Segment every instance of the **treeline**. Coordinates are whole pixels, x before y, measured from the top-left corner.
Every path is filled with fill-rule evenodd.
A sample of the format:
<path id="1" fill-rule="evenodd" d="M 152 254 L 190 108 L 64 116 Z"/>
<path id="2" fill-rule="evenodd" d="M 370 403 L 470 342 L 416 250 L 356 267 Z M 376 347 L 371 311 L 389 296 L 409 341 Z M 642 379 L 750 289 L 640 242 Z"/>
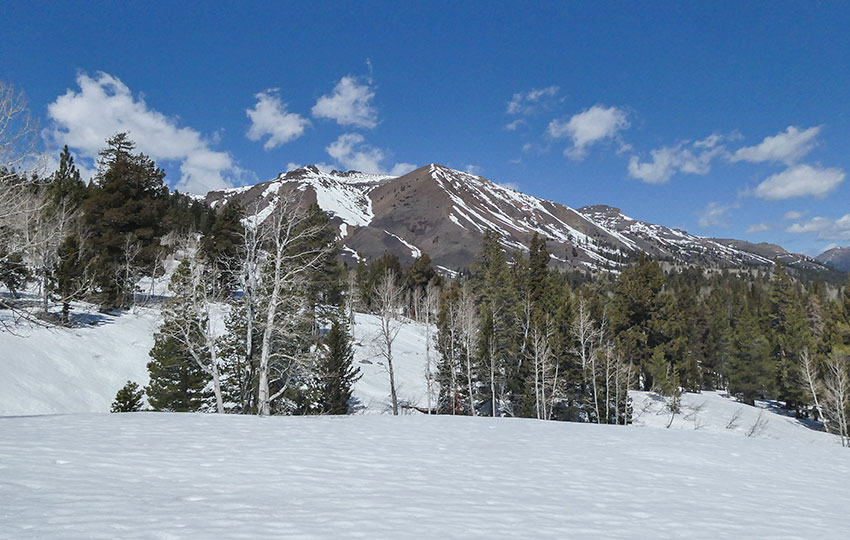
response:
<path id="1" fill-rule="evenodd" d="M 829 430 L 846 436 L 850 387 L 850 286 L 838 291 L 818 282 L 792 278 L 780 264 L 762 273 L 709 272 L 697 267 L 665 271 L 646 255 L 618 273 L 595 277 L 551 269 L 545 239 L 534 236 L 527 251 L 507 254 L 495 234 L 487 234 L 474 264 L 451 277 L 438 274 L 425 254 L 406 269 L 395 256 L 387 256 L 349 268 L 340 263 L 337 232 L 319 206 L 304 204 L 298 189 L 280 190 L 266 208 L 243 209 L 236 200 L 215 209 L 166 188 L 162 171 L 122 133 L 107 141 L 95 179 L 85 186 L 66 147 L 57 172 L 48 178 L 24 177 L 8 169 L 1 172 L 0 279 L 10 293 L 1 299 L 2 307 L 27 317 L 33 300 L 18 297 L 18 292 L 37 283 L 40 320 L 74 325 L 71 306 L 77 299 L 96 303 L 104 310 L 127 308 L 140 296 L 155 296 L 154 282 L 169 273 L 169 293 L 161 304 L 163 322 L 150 352 L 148 402 L 158 410 L 209 410 L 250 414 L 344 413 L 351 410 L 351 387 L 358 377 L 352 354 L 354 312 L 374 313 L 380 322 L 379 336 L 356 336 L 377 343 L 388 374 L 388 389 L 394 412 L 408 405 L 433 413 L 523 417 L 617 424 L 630 422 L 629 389 L 655 390 L 669 396 L 674 410 L 679 392 L 721 388 L 747 404 L 757 399 L 780 400 L 797 415 L 822 419 Z M 404 322 L 412 320 L 425 322 L 427 403 L 410 404 L 399 401 L 394 380 L 394 341 Z M 133 409 L 141 390 L 127 386 L 117 410 Z M 149 290 L 138 289 L 142 278 L 149 279 Z M 265 215 L 261 224 L 245 217 Z"/>
<path id="2" fill-rule="evenodd" d="M 837 292 L 821 282 L 794 280 L 778 262 L 771 271 L 753 274 L 725 271 L 708 273 L 698 267 L 666 272 L 646 255 L 614 277 L 596 279 L 550 270 L 545 241 L 535 236 L 527 253 L 514 252 L 509 260 L 495 235 L 487 235 L 474 266 L 442 290 L 438 320 L 440 412 L 458 414 L 506 415 L 605 423 L 627 423 L 630 416 L 627 389 L 655 390 L 671 397 L 670 406 L 675 409 L 680 391 L 724 390 L 749 405 L 757 399 L 779 400 L 798 416 L 823 419 L 829 429 L 846 437 L 850 362 L 850 285 Z"/>

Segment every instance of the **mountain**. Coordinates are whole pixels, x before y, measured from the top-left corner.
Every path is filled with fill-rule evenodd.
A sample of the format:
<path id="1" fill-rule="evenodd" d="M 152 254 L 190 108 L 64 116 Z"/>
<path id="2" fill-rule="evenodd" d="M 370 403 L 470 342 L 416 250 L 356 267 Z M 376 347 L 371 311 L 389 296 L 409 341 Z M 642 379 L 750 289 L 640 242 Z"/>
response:
<path id="1" fill-rule="evenodd" d="M 563 268 L 597 271 L 613 271 L 633 261 L 643 252 L 672 263 L 709 265 L 736 268 L 770 265 L 776 257 L 788 265 L 810 270 L 824 270 L 824 266 L 813 259 L 789 253 L 778 246 L 696 236 L 683 231 L 632 219 L 617 208 L 601 205 L 587 206 L 577 210 L 565 205 L 524 194 L 481 177 L 432 163 L 399 177 L 336 171 L 326 173 L 313 166 L 297 169 L 260 184 L 209 193 L 205 200 L 214 207 L 232 199 L 239 199 L 252 217 L 261 221 L 271 212 L 277 195 L 286 189 L 303 192 L 304 203 L 316 203 L 332 215 L 344 247 L 344 256 L 353 262 L 361 258 L 374 258 L 387 253 L 397 255 L 403 263 L 428 252 L 435 265 L 449 272 L 469 266 L 473 262 L 485 230 L 497 232 L 507 250 L 525 250 L 535 233 L 545 237 L 554 264 Z"/>
<path id="2" fill-rule="evenodd" d="M 817 256 L 816 259 L 820 262 L 832 267 L 846 272 L 850 272 L 850 246 L 846 247 L 837 247 L 826 251 Z"/>

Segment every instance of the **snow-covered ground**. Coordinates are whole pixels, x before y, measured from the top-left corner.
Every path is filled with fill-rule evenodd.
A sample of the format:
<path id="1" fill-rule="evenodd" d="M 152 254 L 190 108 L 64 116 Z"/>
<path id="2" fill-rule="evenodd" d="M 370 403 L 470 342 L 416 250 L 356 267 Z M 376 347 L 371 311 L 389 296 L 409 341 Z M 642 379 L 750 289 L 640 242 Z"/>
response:
<path id="1" fill-rule="evenodd" d="M 790 412 L 783 409 L 775 402 L 757 402 L 755 407 L 748 406 L 729 398 L 725 392 L 717 392 L 687 393 L 682 395 L 679 413 L 672 415 L 666 401 L 655 393 L 630 391 L 633 408 L 632 420 L 633 425 L 665 428 L 669 425 L 670 430 L 689 430 L 757 438 L 788 441 L 792 439 L 804 443 L 824 443 L 831 444 L 837 441 L 835 437 L 820 430 L 820 425 L 810 420 L 802 420 L 793 417 Z"/>
<path id="2" fill-rule="evenodd" d="M 389 395 L 389 376 L 385 361 L 375 338 L 379 331 L 380 319 L 373 315 L 357 313 L 355 318 L 354 337 L 355 362 L 363 377 L 354 386 L 354 397 L 359 403 L 354 409 L 369 412 L 391 412 L 391 401 Z M 427 407 L 427 364 L 425 351 L 426 339 L 426 328 L 424 324 L 408 321 L 402 327 L 393 345 L 393 363 L 398 397 L 400 402 L 406 405 Z M 431 351 L 432 373 L 436 373 L 437 354 L 432 345 Z"/>
<path id="3" fill-rule="evenodd" d="M 116 316 L 99 313 L 91 306 L 80 304 L 74 306 L 74 316 L 78 326 L 71 328 L 39 326 L 22 324 L 14 327 L 14 333 L 0 330 L 0 416 L 9 415 L 96 412 L 108 412 L 117 391 L 130 379 L 144 386 L 149 380 L 146 365 L 150 359 L 148 353 L 153 345 L 153 334 L 158 326 L 158 310 L 150 308 L 138 308 L 132 312 Z"/>
<path id="4" fill-rule="evenodd" d="M 94 412 L 108 412 L 118 390 L 129 380 L 145 386 L 149 380 L 146 364 L 150 361 L 148 354 L 153 345 L 153 334 L 159 326 L 158 310 L 151 308 L 139 308 L 116 316 L 97 313 L 92 305 L 75 304 L 75 312 L 79 325 L 72 329 L 31 325 L 17 326 L 14 333 L 0 331 L 0 416 L 16 415 Z M 356 410 L 360 412 L 387 412 L 390 408 L 388 372 L 374 339 L 379 327 L 378 319 L 371 315 L 357 313 L 355 329 L 355 360 L 363 375 L 355 386 Z M 427 406 L 426 383 L 425 328 L 423 324 L 409 322 L 403 325 L 394 344 L 394 365 L 399 399 L 405 404 Z"/>
<path id="5" fill-rule="evenodd" d="M 59 539 L 360 538 L 385 539 L 492 538 L 702 538 L 841 539 L 850 536 L 849 493 L 850 453 L 836 444 L 726 436 L 708 431 L 587 425 L 515 419 L 415 416 L 358 415 L 343 417 L 254 417 L 201 414 L 132 413 L 0 418 L 0 539 Z"/>
<path id="6" fill-rule="evenodd" d="M 715 392 L 683 395 L 682 411 L 671 419 L 663 400 L 651 393 L 633 392 L 634 426 L 602 426 L 529 420 L 368 414 L 343 417 L 250 417 L 231 415 L 143 413 L 117 415 L 103 414 L 126 379 L 147 383 L 146 362 L 159 315 L 151 308 L 116 316 L 78 313 L 88 323 L 74 328 L 19 327 L 17 335 L 0 331 L 0 539 L 189 538 L 616 538 L 850 538 L 850 489 L 850 454 L 832 436 L 813 430 L 766 402 L 750 408 Z M 388 375 L 373 339 L 379 324 L 375 317 L 358 313 L 355 328 L 355 358 L 363 376 L 354 389 L 360 412 L 386 412 L 389 408 Z M 426 405 L 425 325 L 410 322 L 403 326 L 394 345 L 395 371 L 401 402 Z M 100 411 L 96 414 L 13 416 Z"/>

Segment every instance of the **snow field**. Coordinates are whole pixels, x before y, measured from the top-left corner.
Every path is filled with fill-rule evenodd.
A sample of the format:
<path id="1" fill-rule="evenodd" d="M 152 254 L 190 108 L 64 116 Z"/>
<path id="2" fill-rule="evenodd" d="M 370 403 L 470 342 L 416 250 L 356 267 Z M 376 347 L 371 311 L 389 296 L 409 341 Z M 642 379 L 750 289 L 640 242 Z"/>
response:
<path id="1" fill-rule="evenodd" d="M 153 345 L 153 334 L 159 327 L 159 315 L 156 309 L 141 308 L 116 316 L 97 313 L 92 305 L 74 304 L 76 315 L 94 323 L 71 328 L 32 326 L 19 326 L 14 333 L 0 332 L 0 416 L 92 412 L 108 412 L 118 390 L 130 379 L 144 387 L 149 381 L 146 365 L 150 360 L 148 353 Z M 366 314 L 357 314 L 355 326 L 355 363 L 363 375 L 353 388 L 358 412 L 386 412 L 391 410 L 388 373 L 374 338 L 379 328 L 379 318 Z M 425 329 L 423 324 L 410 321 L 403 325 L 394 344 L 394 366 L 399 400 L 415 406 L 425 406 L 427 402 L 426 388 Z M 216 332 L 223 333 L 225 313 L 215 309 Z M 437 354 L 432 348 L 432 369 L 436 370 Z"/>
<path id="2" fill-rule="evenodd" d="M 756 402 L 756 408 L 746 405 L 729 398 L 725 392 L 707 391 L 698 394 L 692 393 L 683 394 L 681 400 L 681 412 L 675 415 L 671 414 L 665 400 L 656 394 L 647 392 L 629 391 L 633 406 L 632 421 L 634 426 L 668 428 L 672 430 L 689 430 L 718 433 L 739 436 L 787 441 L 794 440 L 803 443 L 839 444 L 837 438 L 820 430 L 820 426 L 813 421 L 796 419 L 774 402 Z"/>
<path id="3" fill-rule="evenodd" d="M 153 345 L 153 333 L 158 327 L 159 315 L 157 309 L 143 308 L 118 316 L 97 313 L 93 307 L 74 304 L 74 316 L 85 323 L 73 328 L 18 325 L 13 333 L 0 330 L 0 416 L 81 412 L 108 412 L 118 390 L 130 379 L 144 386 L 149 380 L 146 366 L 149 359 L 148 353 Z"/>
<path id="4" fill-rule="evenodd" d="M 850 492 L 846 484 L 850 469 L 847 451 L 836 445 L 733 437 L 697 430 L 642 429 L 524 420 L 434 416 L 258 417 L 199 414 L 136 413 L 0 418 L 0 539 L 59 539 L 360 538 L 383 539 L 495 538 L 701 538 L 842 539 L 850 535 Z"/>
<path id="5" fill-rule="evenodd" d="M 355 318 L 354 333 L 354 342 L 355 364 L 360 370 L 362 377 L 354 386 L 355 411 L 384 413 L 392 411 L 388 370 L 376 339 L 380 326 L 380 319 L 373 315 L 357 313 Z M 427 407 L 426 331 L 425 324 L 408 321 L 402 327 L 393 345 L 393 364 L 398 398 L 401 403 L 422 407 Z M 438 355 L 432 343 L 431 351 L 432 373 L 436 373 Z M 432 338 L 436 333 L 436 329 L 432 329 Z"/>

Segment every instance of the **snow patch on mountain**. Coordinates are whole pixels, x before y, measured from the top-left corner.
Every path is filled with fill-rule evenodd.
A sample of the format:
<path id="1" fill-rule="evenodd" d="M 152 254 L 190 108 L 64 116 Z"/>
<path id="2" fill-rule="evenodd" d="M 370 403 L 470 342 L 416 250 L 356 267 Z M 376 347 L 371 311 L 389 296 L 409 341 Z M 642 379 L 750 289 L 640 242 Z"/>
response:
<path id="1" fill-rule="evenodd" d="M 399 241 L 409 249 L 411 253 L 411 257 L 415 259 L 421 256 L 422 252 L 420 249 L 406 241 L 399 236 L 388 231 L 384 230 L 385 233 Z"/>

